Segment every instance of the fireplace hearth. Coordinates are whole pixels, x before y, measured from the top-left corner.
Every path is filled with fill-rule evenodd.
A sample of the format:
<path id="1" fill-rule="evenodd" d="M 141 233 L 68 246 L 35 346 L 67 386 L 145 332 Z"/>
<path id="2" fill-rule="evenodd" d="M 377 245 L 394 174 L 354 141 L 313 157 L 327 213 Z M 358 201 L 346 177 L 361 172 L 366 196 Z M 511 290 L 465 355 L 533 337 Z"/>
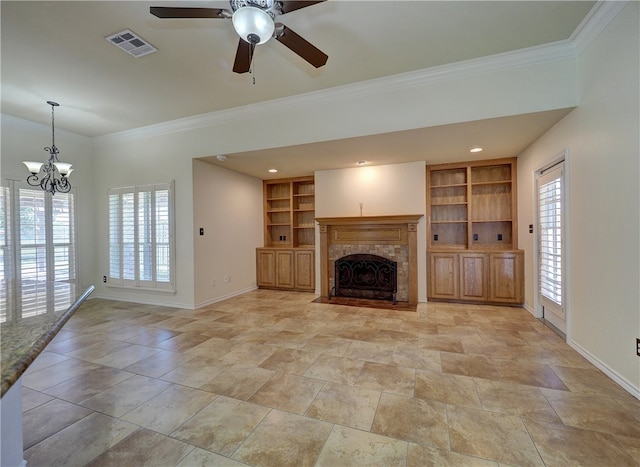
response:
<path id="1" fill-rule="evenodd" d="M 395 305 L 397 289 L 397 262 L 388 259 L 381 256 L 369 254 L 353 254 L 342 257 L 335 261 L 335 284 L 329 296 L 372 299 L 391 300 Z"/>

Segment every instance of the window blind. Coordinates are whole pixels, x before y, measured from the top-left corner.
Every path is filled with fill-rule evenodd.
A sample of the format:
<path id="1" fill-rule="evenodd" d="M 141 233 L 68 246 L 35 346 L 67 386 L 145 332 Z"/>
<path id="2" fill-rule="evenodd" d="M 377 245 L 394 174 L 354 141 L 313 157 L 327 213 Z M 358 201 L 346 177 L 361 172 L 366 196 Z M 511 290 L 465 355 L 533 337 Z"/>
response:
<path id="1" fill-rule="evenodd" d="M 540 291 L 541 295 L 561 307 L 563 305 L 562 286 L 563 273 L 562 266 L 562 167 L 557 167 L 539 176 L 538 184 L 539 222 L 539 243 L 540 247 L 539 256 L 539 271 Z"/>
<path id="2" fill-rule="evenodd" d="M 173 254 L 174 249 L 173 232 L 173 182 L 161 184 L 118 188 L 109 190 L 109 255 L 110 285 L 174 291 Z"/>
<path id="3" fill-rule="evenodd" d="M 13 318 L 9 315 L 15 311 L 8 308 L 15 300 L 19 300 L 22 317 L 26 317 L 44 313 L 52 309 L 68 308 L 72 302 L 72 289 L 69 285 L 77 280 L 75 193 L 58 193 L 55 197 L 39 189 L 23 188 L 16 181 L 7 181 L 8 186 L 1 186 L 0 195 L 0 272 L 3 285 L 0 295 L 0 320 L 5 321 Z M 57 293 L 53 290 L 64 289 L 65 293 Z"/>

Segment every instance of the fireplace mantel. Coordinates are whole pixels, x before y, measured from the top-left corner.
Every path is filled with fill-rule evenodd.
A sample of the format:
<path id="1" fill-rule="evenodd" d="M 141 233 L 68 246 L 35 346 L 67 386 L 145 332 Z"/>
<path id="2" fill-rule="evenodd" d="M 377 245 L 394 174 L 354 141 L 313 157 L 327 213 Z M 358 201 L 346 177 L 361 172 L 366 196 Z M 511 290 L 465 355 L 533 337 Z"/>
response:
<path id="1" fill-rule="evenodd" d="M 325 225 L 352 225 L 357 224 L 378 225 L 382 224 L 386 225 L 393 224 L 417 224 L 422 216 L 423 215 L 420 214 L 416 215 L 396 215 L 374 216 L 332 217 L 315 218 L 320 226 Z"/>
<path id="2" fill-rule="evenodd" d="M 319 224 L 320 238 L 320 278 L 321 284 L 320 293 L 323 298 L 329 298 L 330 292 L 330 281 L 332 268 L 329 252 L 330 247 L 341 245 L 370 245 L 371 247 L 383 245 L 406 248 L 408 263 L 408 272 L 406 276 L 407 298 L 409 305 L 416 305 L 418 301 L 417 268 L 417 225 L 422 215 L 359 216 L 351 217 L 333 217 L 315 218 Z"/>

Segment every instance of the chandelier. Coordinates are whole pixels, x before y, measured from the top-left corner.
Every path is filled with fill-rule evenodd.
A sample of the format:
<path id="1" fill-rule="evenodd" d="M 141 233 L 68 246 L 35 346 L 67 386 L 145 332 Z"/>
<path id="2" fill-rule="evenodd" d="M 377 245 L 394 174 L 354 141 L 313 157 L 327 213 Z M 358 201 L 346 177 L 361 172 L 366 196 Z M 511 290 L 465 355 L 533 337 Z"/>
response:
<path id="1" fill-rule="evenodd" d="M 68 179 L 73 170 L 72 164 L 60 162 L 58 158 L 59 151 L 55 144 L 54 108 L 60 105 L 52 101 L 46 101 L 51 107 L 52 143 L 50 147 L 45 147 L 44 150 L 49 152 L 49 157 L 46 163 L 27 161 L 23 162 L 26 166 L 30 174 L 27 178 L 27 183 L 32 186 L 40 186 L 42 190 L 49 192 L 53 195 L 57 192 L 66 193 L 70 191 L 71 185 Z M 43 173 L 40 175 L 41 169 Z"/>

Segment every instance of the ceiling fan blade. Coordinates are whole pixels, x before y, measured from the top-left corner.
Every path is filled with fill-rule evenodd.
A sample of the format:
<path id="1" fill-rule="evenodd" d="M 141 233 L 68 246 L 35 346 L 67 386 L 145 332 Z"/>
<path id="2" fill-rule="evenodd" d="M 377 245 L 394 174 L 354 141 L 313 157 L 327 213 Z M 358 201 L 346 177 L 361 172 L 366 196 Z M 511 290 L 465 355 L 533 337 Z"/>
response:
<path id="1" fill-rule="evenodd" d="M 319 3 L 326 1 L 327 0 L 321 0 L 299 1 L 293 1 L 281 0 L 282 8 L 282 14 L 283 14 L 303 8 Z"/>
<path id="2" fill-rule="evenodd" d="M 231 12 L 225 9 L 213 8 L 203 8 L 181 7 L 150 7 L 150 13 L 159 18 L 231 18 Z"/>
<path id="3" fill-rule="evenodd" d="M 233 71 L 240 74 L 248 72 L 250 70 L 253 53 L 255 48 L 255 44 L 251 44 L 247 42 L 240 38 L 239 41 L 234 63 Z"/>
<path id="4" fill-rule="evenodd" d="M 277 33 L 275 38 L 295 53 L 315 67 L 318 68 L 326 64 L 328 56 L 289 28 L 281 24 L 277 24 L 276 29 Z"/>

